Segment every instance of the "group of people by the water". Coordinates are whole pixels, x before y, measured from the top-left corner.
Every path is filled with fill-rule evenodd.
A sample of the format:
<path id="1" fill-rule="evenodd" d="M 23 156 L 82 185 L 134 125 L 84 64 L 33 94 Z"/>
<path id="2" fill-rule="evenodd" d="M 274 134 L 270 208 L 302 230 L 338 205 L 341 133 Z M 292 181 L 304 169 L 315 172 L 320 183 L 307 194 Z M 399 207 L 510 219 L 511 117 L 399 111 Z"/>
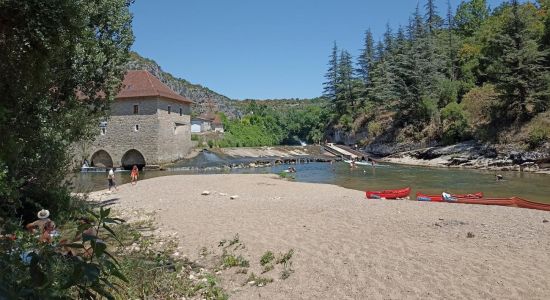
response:
<path id="1" fill-rule="evenodd" d="M 118 189 L 115 178 L 115 174 L 114 173 L 115 169 L 114 168 L 110 168 L 108 172 L 107 178 L 108 180 L 108 186 L 110 193 L 112 189 L 114 189 L 118 192 Z M 136 164 L 132 168 L 130 175 L 132 185 L 136 185 L 139 177 L 139 169 Z"/>

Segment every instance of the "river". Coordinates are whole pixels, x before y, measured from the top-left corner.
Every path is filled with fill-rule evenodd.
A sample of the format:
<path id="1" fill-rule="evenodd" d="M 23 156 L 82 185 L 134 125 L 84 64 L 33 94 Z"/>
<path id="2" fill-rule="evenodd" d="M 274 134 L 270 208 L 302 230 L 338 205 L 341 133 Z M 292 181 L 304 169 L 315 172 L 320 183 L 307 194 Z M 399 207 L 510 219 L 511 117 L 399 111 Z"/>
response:
<path id="1" fill-rule="evenodd" d="M 518 172 L 498 172 L 504 176 L 503 181 L 495 181 L 495 171 L 460 169 L 434 168 L 391 164 L 386 164 L 373 168 L 369 166 L 360 166 L 356 169 L 350 170 L 349 165 L 342 162 L 331 163 L 308 163 L 294 165 L 298 172 L 294 174 L 296 181 L 305 182 L 333 184 L 352 189 L 361 190 L 374 190 L 400 188 L 408 186 L 412 188 L 411 199 L 419 191 L 426 193 L 439 194 L 444 191 L 455 193 L 469 193 L 481 191 L 488 197 L 506 197 L 517 196 L 530 200 L 539 202 L 550 203 L 550 175 Z M 223 158 L 209 152 L 201 154 L 192 160 L 175 165 L 173 169 L 164 171 L 150 170 L 140 172 L 140 180 L 162 176 L 186 174 L 212 174 L 216 173 L 249 174 L 261 174 L 272 173 L 277 174 L 288 168 L 288 165 L 278 165 L 270 167 L 256 168 L 200 170 L 187 170 L 183 168 L 192 167 L 214 167 L 229 163 L 246 163 L 255 159 L 233 159 Z M 106 173 L 76 173 L 71 179 L 74 191 L 87 192 L 107 188 Z M 128 183 L 130 179 L 129 172 L 116 172 L 116 179 L 118 184 Z"/>

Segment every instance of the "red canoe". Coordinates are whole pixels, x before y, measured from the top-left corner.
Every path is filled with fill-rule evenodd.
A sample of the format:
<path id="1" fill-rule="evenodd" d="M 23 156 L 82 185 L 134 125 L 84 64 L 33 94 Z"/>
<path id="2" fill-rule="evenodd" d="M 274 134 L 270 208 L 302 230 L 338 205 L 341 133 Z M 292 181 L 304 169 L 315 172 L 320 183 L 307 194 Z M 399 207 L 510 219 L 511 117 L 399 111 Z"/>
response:
<path id="1" fill-rule="evenodd" d="M 514 197 L 513 199 L 514 199 L 516 206 L 523 208 L 534 209 L 548 211 L 550 211 L 550 204 L 539 203 L 526 200 L 518 197 Z"/>
<path id="2" fill-rule="evenodd" d="M 428 195 L 418 192 L 416 195 L 418 201 L 425 201 L 440 202 L 444 202 L 442 195 Z M 464 198 L 469 199 L 476 199 L 484 197 L 482 192 L 476 192 L 478 193 L 468 194 L 451 194 L 452 199 L 453 198 L 460 199 Z"/>
<path id="3" fill-rule="evenodd" d="M 514 198 L 480 198 L 476 199 L 470 198 L 472 199 L 461 198 L 463 199 L 457 199 L 457 203 L 469 204 L 488 205 L 509 206 L 515 206 L 516 202 Z"/>
<path id="4" fill-rule="evenodd" d="M 366 197 L 370 199 L 382 199 L 380 198 L 391 199 L 404 198 L 409 196 L 411 190 L 410 186 L 406 188 L 393 190 L 373 191 L 366 191 Z"/>

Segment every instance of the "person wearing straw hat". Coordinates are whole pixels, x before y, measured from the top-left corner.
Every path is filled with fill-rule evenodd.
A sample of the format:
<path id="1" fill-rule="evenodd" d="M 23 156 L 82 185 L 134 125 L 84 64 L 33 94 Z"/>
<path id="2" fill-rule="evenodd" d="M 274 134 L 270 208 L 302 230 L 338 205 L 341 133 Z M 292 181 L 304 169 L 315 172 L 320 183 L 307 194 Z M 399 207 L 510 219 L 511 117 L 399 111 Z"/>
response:
<path id="1" fill-rule="evenodd" d="M 38 229 L 39 233 L 43 233 L 44 232 L 46 228 L 55 228 L 55 226 L 54 222 L 49 219 L 50 213 L 48 210 L 42 209 L 37 214 L 38 220 L 28 224 L 25 226 L 28 231 L 33 232 Z"/>

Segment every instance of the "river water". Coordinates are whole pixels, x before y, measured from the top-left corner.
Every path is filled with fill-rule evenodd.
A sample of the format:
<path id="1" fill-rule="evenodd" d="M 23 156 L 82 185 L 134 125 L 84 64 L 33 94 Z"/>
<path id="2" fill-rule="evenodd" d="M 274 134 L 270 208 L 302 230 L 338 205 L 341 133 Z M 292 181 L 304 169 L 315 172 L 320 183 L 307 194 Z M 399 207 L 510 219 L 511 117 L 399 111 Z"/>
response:
<path id="1" fill-rule="evenodd" d="M 333 184 L 352 189 L 361 190 L 375 190 L 400 188 L 409 186 L 412 188 L 411 199 L 419 191 L 432 194 L 440 194 L 444 191 L 452 193 L 471 193 L 480 191 L 484 193 L 486 197 L 506 197 L 517 196 L 530 200 L 539 202 L 550 203 L 550 175 L 514 172 L 498 172 L 504 176 L 504 180 L 496 182 L 494 171 L 459 169 L 435 168 L 390 164 L 386 164 L 373 168 L 369 166 L 359 166 L 351 171 L 348 164 L 341 162 L 332 163 L 308 163 L 294 165 L 297 171 L 294 175 L 296 181 L 305 182 Z M 217 174 L 221 173 L 240 174 L 261 174 L 272 173 L 277 174 L 288 168 L 288 165 L 278 165 L 270 167 L 256 168 L 200 170 L 191 170 L 183 169 L 189 167 L 210 168 L 229 163 L 246 163 L 257 159 L 230 159 L 220 157 L 212 153 L 206 152 L 192 160 L 175 165 L 173 169 L 164 171 L 154 170 L 140 172 L 140 180 L 162 176 L 186 174 Z M 74 191 L 87 192 L 107 188 L 107 173 L 77 173 L 72 179 Z M 116 177 L 118 185 L 130 182 L 130 172 L 117 172 Z"/>

